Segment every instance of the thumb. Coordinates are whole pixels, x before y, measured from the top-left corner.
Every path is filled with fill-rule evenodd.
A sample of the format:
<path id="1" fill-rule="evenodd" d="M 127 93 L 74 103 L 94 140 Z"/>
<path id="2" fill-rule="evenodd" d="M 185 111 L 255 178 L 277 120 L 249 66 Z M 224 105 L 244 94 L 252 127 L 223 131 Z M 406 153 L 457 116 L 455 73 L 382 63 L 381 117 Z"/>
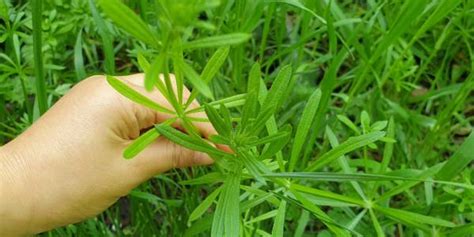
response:
<path id="1" fill-rule="evenodd" d="M 174 168 L 182 168 L 201 165 L 208 165 L 213 163 L 213 160 L 207 154 L 187 149 L 172 142 L 163 137 L 160 137 L 141 152 L 132 160 L 134 163 L 133 165 L 138 167 L 143 173 L 149 177 L 153 176 L 159 173 L 165 172 Z"/>

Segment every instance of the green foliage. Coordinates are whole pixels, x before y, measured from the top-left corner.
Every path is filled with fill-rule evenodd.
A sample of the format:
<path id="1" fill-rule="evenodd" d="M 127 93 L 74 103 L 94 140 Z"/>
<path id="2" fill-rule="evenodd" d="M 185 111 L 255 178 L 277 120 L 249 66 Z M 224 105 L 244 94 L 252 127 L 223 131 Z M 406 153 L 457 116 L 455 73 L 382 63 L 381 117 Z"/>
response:
<path id="1" fill-rule="evenodd" d="M 80 1 L 45 0 L 41 9 L 27 3 L 0 0 L 0 139 L 5 142 L 15 137 L 75 83 L 87 75 L 108 73 L 107 81 L 119 93 L 137 103 L 172 116 L 168 120 L 142 133 L 123 153 L 125 159 L 139 159 L 140 152 L 157 139 L 165 138 L 189 149 L 209 154 L 216 162 L 213 166 L 171 171 L 157 176 L 134 191 L 99 217 L 48 232 L 47 236 L 183 236 L 327 236 L 468 236 L 473 230 L 474 193 L 472 168 L 473 140 L 472 98 L 474 62 L 472 29 L 474 22 L 470 16 L 474 6 L 470 1 L 447 0 L 397 1 L 367 1 L 362 4 L 349 1 L 275 0 L 240 1 L 174 0 L 144 1 L 100 0 Z M 144 95 L 143 91 L 113 75 L 144 71 L 146 89 L 159 91 L 171 106 L 166 108 Z M 206 121 L 211 122 L 218 134 L 201 134 L 194 124 Z M 206 112 L 208 119 L 198 118 L 197 112 Z M 192 91 L 189 96 L 182 93 L 186 86 Z M 202 106 L 190 105 L 195 98 Z"/>

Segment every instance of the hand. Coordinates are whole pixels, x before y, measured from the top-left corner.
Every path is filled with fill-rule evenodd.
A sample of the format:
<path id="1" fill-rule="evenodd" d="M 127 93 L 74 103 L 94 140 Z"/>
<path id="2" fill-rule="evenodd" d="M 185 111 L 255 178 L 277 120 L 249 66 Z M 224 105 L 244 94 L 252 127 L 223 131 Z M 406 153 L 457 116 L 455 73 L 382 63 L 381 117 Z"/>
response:
<path id="1" fill-rule="evenodd" d="M 103 76 L 94 76 L 79 83 L 24 133 L 0 149 L 0 236 L 38 233 L 56 227 L 80 221 L 98 214 L 111 205 L 120 197 L 125 195 L 136 186 L 157 174 L 175 168 L 211 164 L 212 160 L 207 155 L 180 147 L 162 137 L 143 151 L 135 159 L 127 160 L 122 158 L 123 150 L 139 136 L 140 132 L 170 117 L 170 115 L 159 113 L 139 105 L 122 96 L 110 87 Z M 158 91 L 146 92 L 143 86 L 143 73 L 129 76 L 119 77 L 133 88 L 167 108 L 172 108 Z M 216 132 L 209 123 L 195 123 L 197 127 L 205 137 Z M 189 96 L 189 91 L 185 90 L 184 97 Z M 203 117 L 202 113 L 195 117 Z M 199 106 L 194 102 L 194 107 Z"/>

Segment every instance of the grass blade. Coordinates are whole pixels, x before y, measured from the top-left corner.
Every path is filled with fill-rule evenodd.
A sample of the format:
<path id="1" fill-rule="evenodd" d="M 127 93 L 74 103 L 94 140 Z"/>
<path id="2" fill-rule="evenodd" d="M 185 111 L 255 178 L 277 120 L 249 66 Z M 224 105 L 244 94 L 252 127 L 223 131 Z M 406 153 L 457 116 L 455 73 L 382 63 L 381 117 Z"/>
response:
<path id="1" fill-rule="evenodd" d="M 113 45 L 113 36 L 109 31 L 105 23 L 104 19 L 100 15 L 93 0 L 89 0 L 89 4 L 91 12 L 98 30 L 98 32 L 102 40 L 102 44 L 105 61 L 105 70 L 107 74 L 115 74 L 115 55 Z"/>
<path id="2" fill-rule="evenodd" d="M 441 170 L 437 173 L 436 178 L 448 181 L 452 179 L 457 175 L 461 173 L 461 171 L 469 165 L 474 159 L 474 132 L 471 132 L 464 142 L 459 148 L 443 166 Z"/>
<path id="3" fill-rule="evenodd" d="M 83 79 L 86 77 L 86 73 L 84 69 L 84 63 L 82 51 L 82 30 L 80 30 L 78 35 L 77 36 L 74 48 L 74 65 L 76 73 L 77 79 L 78 81 Z"/>

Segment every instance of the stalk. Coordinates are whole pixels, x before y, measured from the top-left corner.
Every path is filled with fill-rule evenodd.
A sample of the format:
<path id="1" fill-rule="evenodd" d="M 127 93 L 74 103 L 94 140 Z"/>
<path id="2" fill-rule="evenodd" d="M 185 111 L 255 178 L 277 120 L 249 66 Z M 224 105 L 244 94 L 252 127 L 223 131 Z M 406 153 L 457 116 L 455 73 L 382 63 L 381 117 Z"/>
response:
<path id="1" fill-rule="evenodd" d="M 32 8 L 33 35 L 34 66 L 36 93 L 36 98 L 38 102 L 39 111 L 40 115 L 44 114 L 48 108 L 47 101 L 46 82 L 44 76 L 44 72 L 42 54 L 42 40 L 41 36 L 42 30 L 41 26 L 42 16 L 42 4 L 41 0 L 31 0 Z"/>

